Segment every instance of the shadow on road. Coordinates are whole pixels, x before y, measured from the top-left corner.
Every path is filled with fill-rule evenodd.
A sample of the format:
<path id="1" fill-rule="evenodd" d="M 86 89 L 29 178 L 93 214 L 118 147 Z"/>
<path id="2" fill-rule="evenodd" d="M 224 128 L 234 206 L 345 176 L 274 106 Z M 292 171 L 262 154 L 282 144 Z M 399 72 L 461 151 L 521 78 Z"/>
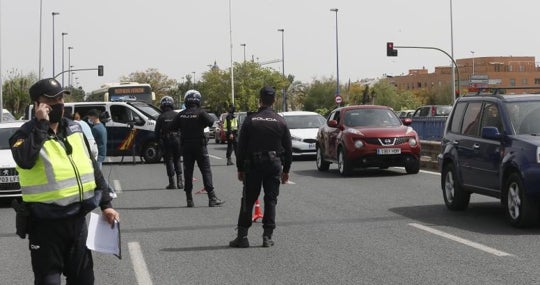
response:
<path id="1" fill-rule="evenodd" d="M 401 170 L 395 169 L 385 169 L 369 168 L 367 169 L 359 169 L 354 171 L 350 176 L 346 177 L 342 177 L 339 173 L 337 169 L 331 169 L 327 171 L 318 171 L 317 169 L 309 170 L 293 170 L 292 172 L 297 175 L 301 176 L 305 176 L 323 178 L 343 178 L 341 179 L 364 177 L 389 177 L 407 175 L 405 172 L 401 172 Z"/>
<path id="2" fill-rule="evenodd" d="M 444 204 L 391 208 L 389 211 L 416 221 L 427 226 L 442 226 L 456 228 L 468 231 L 486 234 L 509 235 L 536 235 L 540 234 L 540 226 L 538 225 L 528 229 L 518 229 L 511 226 L 506 219 L 504 210 L 498 201 L 490 203 L 487 202 L 483 203 L 471 203 L 466 211 L 449 211 Z"/>
<path id="3" fill-rule="evenodd" d="M 159 251 L 166 252 L 182 252 L 201 251 L 212 251 L 226 249 L 234 249 L 226 245 L 222 245 L 220 246 L 205 246 L 193 247 L 173 248 L 164 248 Z"/>

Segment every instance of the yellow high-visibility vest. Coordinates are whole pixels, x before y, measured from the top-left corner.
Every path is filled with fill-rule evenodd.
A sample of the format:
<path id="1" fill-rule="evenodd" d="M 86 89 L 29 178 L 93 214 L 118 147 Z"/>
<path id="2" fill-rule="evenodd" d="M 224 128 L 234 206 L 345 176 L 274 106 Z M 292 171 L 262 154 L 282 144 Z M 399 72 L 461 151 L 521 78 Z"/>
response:
<path id="1" fill-rule="evenodd" d="M 237 118 L 235 117 L 236 118 L 232 118 L 229 120 L 226 118 L 224 122 L 224 131 L 227 131 L 228 129 L 228 121 L 230 121 L 231 129 L 231 131 L 237 130 L 238 124 Z"/>
<path id="2" fill-rule="evenodd" d="M 79 130 L 74 132 L 68 128 L 69 133 L 66 138 L 67 142 L 71 145 L 72 153 L 68 154 L 66 150 L 61 143 L 54 139 L 49 139 L 44 143 L 34 167 L 30 169 L 24 169 L 17 166 L 23 201 L 28 202 L 36 202 L 64 206 L 93 197 L 96 184 L 94 177 L 94 170 L 88 149 L 84 141 L 83 133 Z"/>

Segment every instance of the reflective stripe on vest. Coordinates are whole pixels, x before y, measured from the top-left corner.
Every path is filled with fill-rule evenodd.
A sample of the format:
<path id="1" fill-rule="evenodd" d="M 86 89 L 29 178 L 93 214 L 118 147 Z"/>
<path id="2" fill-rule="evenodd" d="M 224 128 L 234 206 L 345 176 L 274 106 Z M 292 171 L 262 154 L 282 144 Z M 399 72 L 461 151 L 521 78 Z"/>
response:
<path id="1" fill-rule="evenodd" d="M 19 175 L 23 201 L 28 202 L 37 202 L 64 206 L 90 198 L 94 195 L 93 191 L 96 187 L 92 162 L 81 132 L 75 132 L 67 136 L 67 140 L 72 149 L 72 154 L 68 155 L 61 143 L 53 139 L 46 140 L 40 152 L 37 160 L 33 168 L 29 169 L 24 169 L 17 167 Z"/>

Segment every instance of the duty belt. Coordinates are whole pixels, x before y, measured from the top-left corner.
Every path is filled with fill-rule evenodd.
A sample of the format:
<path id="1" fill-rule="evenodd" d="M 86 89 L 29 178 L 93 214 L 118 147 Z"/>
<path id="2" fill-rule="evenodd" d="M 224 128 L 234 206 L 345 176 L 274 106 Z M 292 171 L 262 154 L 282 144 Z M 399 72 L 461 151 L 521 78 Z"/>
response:
<path id="1" fill-rule="evenodd" d="M 251 158 L 255 161 L 273 160 L 279 158 L 280 156 L 278 152 L 274 151 L 266 151 L 262 152 L 256 152 L 252 153 Z"/>

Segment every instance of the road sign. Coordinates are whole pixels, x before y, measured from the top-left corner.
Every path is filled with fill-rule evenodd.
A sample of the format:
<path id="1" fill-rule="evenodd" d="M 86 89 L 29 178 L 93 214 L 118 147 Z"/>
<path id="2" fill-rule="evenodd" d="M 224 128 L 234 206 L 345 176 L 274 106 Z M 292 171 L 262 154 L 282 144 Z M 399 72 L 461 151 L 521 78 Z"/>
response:
<path id="1" fill-rule="evenodd" d="M 335 98 L 335 103 L 337 104 L 341 104 L 343 99 L 342 98 L 340 95 L 336 95 Z"/>

